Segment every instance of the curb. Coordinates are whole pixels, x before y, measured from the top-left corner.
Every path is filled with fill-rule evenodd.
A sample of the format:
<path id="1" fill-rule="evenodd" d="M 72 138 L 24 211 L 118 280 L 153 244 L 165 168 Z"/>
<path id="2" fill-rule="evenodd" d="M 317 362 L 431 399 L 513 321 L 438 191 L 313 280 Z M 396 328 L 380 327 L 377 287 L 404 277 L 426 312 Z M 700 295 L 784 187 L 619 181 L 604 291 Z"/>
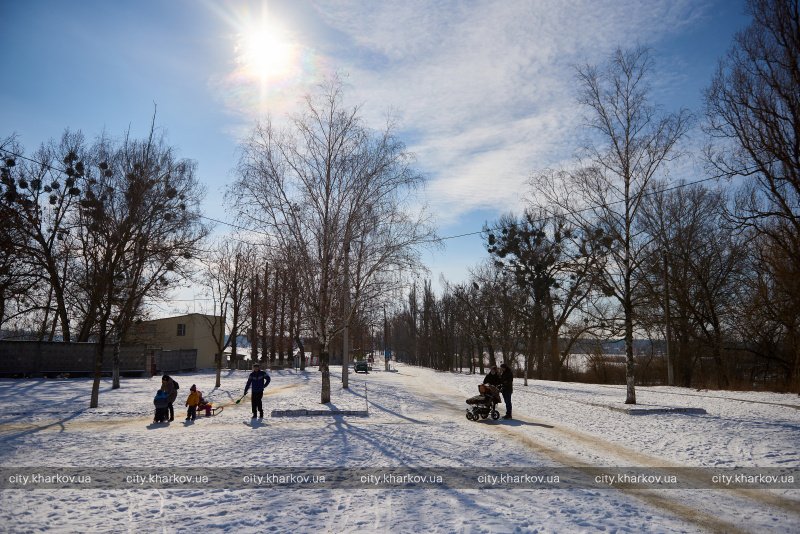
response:
<path id="1" fill-rule="evenodd" d="M 298 409 L 294 410 L 273 410 L 271 413 L 271 417 L 293 417 L 316 416 L 335 416 L 339 415 L 350 416 L 366 417 L 369 415 L 367 411 L 361 410 L 311 410 Z"/>

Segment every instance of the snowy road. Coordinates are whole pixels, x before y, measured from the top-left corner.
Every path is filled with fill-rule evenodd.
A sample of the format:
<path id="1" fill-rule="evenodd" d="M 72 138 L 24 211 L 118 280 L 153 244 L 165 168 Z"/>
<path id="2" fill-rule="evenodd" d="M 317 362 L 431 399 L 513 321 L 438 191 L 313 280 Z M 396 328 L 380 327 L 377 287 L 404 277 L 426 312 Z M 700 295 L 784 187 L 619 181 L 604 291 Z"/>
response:
<path id="1" fill-rule="evenodd" d="M 738 393 L 755 404 L 717 397 L 700 399 L 708 415 L 633 416 L 589 404 L 617 403 L 618 391 L 600 386 L 539 382 L 515 388 L 515 421 L 466 421 L 464 399 L 474 393 L 480 378 L 400 366 L 400 372 L 351 376 L 351 390 L 334 389 L 333 405 L 338 409 L 363 410 L 366 381 L 370 417 L 335 416 L 267 419 L 252 426 L 247 401 L 232 403 L 240 394 L 246 374 L 233 372 L 223 377 L 223 388 L 210 395 L 227 406 L 221 416 L 185 425 L 179 417 L 168 427 L 151 425 L 151 398 L 158 381 L 139 379 L 125 381 L 121 390 L 103 389 L 99 410 L 82 410 L 90 385 L 89 381 L 0 381 L 0 400 L 7 409 L 0 419 L 0 462 L 1 466 L 89 467 L 116 470 L 144 468 L 305 466 L 342 467 L 376 474 L 384 467 L 410 466 L 421 468 L 505 467 L 547 469 L 602 466 L 682 467 L 719 466 L 797 466 L 800 437 L 800 411 L 779 405 L 795 403 L 793 397 Z M 234 484 L 226 488 L 33 490 L 13 489 L 0 491 L 0 529 L 16 532 L 55 530 L 114 531 L 434 532 L 793 532 L 800 519 L 798 490 L 652 490 L 576 488 L 560 489 L 243 489 Z M 284 371 L 276 372 L 265 399 L 266 411 L 301 408 L 319 409 L 319 374 Z M 650 406 L 697 405 L 697 399 L 664 391 L 640 390 L 640 400 Z M 211 393 L 212 374 L 177 376 L 181 384 L 180 405 L 191 383 Z"/>

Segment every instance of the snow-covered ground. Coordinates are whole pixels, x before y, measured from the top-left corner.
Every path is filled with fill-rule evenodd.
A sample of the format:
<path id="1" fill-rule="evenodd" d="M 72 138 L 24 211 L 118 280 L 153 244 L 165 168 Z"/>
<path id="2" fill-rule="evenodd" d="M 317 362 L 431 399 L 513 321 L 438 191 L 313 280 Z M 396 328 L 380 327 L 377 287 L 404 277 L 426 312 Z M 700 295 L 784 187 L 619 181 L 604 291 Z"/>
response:
<path id="1" fill-rule="evenodd" d="M 473 472 L 475 468 L 562 474 L 567 467 L 620 469 L 626 467 L 673 469 L 747 467 L 797 469 L 800 465 L 800 398 L 791 395 L 699 391 L 676 388 L 638 388 L 637 411 L 626 413 L 622 387 L 534 381 L 525 386 L 518 379 L 513 397 L 515 420 L 469 422 L 465 417 L 465 398 L 474 395 L 481 378 L 398 365 L 398 372 L 350 375 L 351 390 L 341 390 L 334 368 L 332 410 L 368 410 L 368 417 L 334 415 L 292 418 L 267 416 L 262 422 L 251 420 L 248 398 L 237 405 L 248 373 L 241 371 L 224 372 L 221 389 L 213 390 L 213 372 L 174 376 L 181 383 L 174 422 L 168 425 L 152 425 L 152 399 L 160 379 L 127 379 L 118 391 L 104 381 L 98 410 L 87 410 L 90 380 L 0 380 L 0 468 L 4 474 L 76 467 L 119 473 L 198 468 L 216 474 L 237 468 L 262 473 L 274 468 L 282 473 L 311 466 L 379 476 L 383 469 L 413 467 L 418 472 Z M 502 484 L 490 489 L 467 485 L 410 489 L 354 484 L 345 489 L 311 485 L 308 489 L 258 487 L 230 480 L 205 486 L 131 487 L 104 489 L 4 489 L 0 491 L 0 531 L 96 531 L 382 532 L 797 532 L 800 521 L 800 489 L 642 489 L 546 484 L 539 489 L 521 489 Z M 319 372 L 275 371 L 264 399 L 265 410 L 319 409 Z M 222 415 L 185 424 L 182 405 L 193 383 L 216 403 L 226 405 Z"/>

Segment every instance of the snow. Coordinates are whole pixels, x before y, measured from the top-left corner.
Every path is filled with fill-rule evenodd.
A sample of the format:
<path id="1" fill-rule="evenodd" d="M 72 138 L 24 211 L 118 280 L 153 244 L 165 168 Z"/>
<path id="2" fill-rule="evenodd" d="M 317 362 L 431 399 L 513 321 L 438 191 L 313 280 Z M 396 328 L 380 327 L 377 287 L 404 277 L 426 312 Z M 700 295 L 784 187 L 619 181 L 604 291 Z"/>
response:
<path id="1" fill-rule="evenodd" d="M 99 409 L 87 410 L 91 380 L 0 380 L 0 466 L 6 475 L 10 468 L 46 469 L 80 467 L 115 473 L 195 468 L 218 474 L 237 467 L 259 473 L 270 469 L 343 468 L 379 476 L 382 468 L 453 469 L 526 469 L 563 474 L 565 466 L 589 467 L 792 468 L 800 467 L 800 399 L 796 396 L 765 393 L 713 392 L 661 387 L 638 387 L 638 412 L 625 413 L 623 387 L 536 381 L 515 383 L 513 420 L 471 422 L 465 419 L 465 399 L 475 394 L 482 377 L 397 365 L 398 372 L 350 375 L 350 390 L 341 390 L 336 367 L 333 371 L 331 407 L 319 404 L 320 375 L 316 369 L 275 371 L 264 398 L 265 420 L 252 422 L 248 398 L 237 404 L 246 380 L 246 371 L 224 371 L 221 388 L 215 390 L 213 372 L 174 375 L 180 384 L 175 421 L 168 425 L 152 425 L 152 400 L 160 379 L 125 379 L 120 390 L 110 390 L 110 380 L 102 383 Z M 700 532 L 707 531 L 796 532 L 800 511 L 799 489 L 631 489 L 623 487 L 546 487 L 539 489 L 457 487 L 393 488 L 356 485 L 347 489 L 259 487 L 231 483 L 194 486 L 94 489 L 3 489 L 0 493 L 0 529 L 14 532 L 43 531 L 420 532 Z M 192 383 L 218 404 L 227 405 L 221 415 L 185 424 L 183 403 Z M 270 417 L 272 410 L 367 410 L 370 416 Z"/>

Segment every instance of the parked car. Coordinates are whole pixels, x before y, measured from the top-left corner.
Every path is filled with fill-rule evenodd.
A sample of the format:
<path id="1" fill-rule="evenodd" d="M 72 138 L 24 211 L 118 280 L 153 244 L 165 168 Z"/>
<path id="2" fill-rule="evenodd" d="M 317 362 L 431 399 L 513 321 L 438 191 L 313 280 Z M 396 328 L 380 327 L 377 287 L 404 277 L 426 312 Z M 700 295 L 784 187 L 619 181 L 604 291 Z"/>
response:
<path id="1" fill-rule="evenodd" d="M 367 362 L 362 360 L 363 361 L 356 361 L 354 365 L 354 371 L 357 373 L 361 372 L 368 373 L 369 371 L 369 366 Z"/>

